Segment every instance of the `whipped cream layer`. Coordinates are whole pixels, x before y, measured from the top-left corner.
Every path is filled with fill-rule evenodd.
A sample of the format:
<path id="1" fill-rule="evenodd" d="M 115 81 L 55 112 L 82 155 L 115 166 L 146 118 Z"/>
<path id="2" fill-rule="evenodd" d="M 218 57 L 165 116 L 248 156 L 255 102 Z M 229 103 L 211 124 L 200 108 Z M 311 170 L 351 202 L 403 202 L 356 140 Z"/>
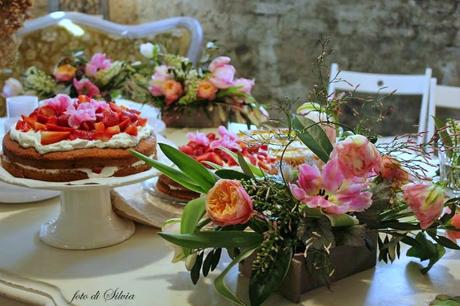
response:
<path id="1" fill-rule="evenodd" d="M 92 148 L 122 148 L 135 147 L 141 140 L 151 136 L 153 132 L 153 128 L 147 125 L 143 127 L 138 127 L 138 132 L 136 137 L 123 132 L 113 135 L 110 140 L 106 141 L 98 140 L 88 140 L 82 139 L 68 140 L 64 140 L 54 143 L 46 145 L 41 145 L 41 133 L 31 130 L 24 132 L 18 130 L 13 127 L 10 131 L 10 137 L 19 143 L 22 147 L 27 148 L 32 147 L 41 154 L 60 151 L 68 151 L 77 149 Z"/>

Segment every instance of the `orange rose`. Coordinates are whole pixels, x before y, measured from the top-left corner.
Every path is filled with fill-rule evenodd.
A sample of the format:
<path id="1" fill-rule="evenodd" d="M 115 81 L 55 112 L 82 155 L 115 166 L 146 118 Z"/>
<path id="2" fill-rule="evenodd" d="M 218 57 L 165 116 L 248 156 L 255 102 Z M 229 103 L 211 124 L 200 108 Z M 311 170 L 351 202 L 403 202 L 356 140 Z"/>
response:
<path id="1" fill-rule="evenodd" d="M 57 81 L 66 82 L 67 82 L 73 79 L 75 75 L 77 69 L 73 66 L 69 64 L 65 64 L 58 66 L 54 71 L 54 76 Z"/>
<path id="2" fill-rule="evenodd" d="M 409 176 L 406 171 L 402 169 L 400 162 L 393 158 L 389 156 L 383 156 L 381 160 L 380 175 L 385 179 L 392 182 L 394 186 L 400 187 L 401 186 L 408 182 Z"/>
<path id="3" fill-rule="evenodd" d="M 451 225 L 455 227 L 456 229 L 460 230 L 460 212 L 456 211 L 458 212 L 452 217 L 451 221 Z M 456 231 L 450 230 L 452 231 L 447 231 L 447 234 L 449 238 L 455 242 L 457 240 L 455 239 L 460 239 L 460 231 Z"/>
<path id="4" fill-rule="evenodd" d="M 209 217 L 215 224 L 222 226 L 237 224 L 243 224 L 249 221 L 253 214 L 253 209 L 252 200 L 239 181 L 226 179 L 221 179 L 208 191 L 206 202 L 206 210 Z"/>
<path id="5" fill-rule="evenodd" d="M 179 99 L 183 93 L 183 89 L 182 84 L 176 81 L 172 80 L 167 80 L 163 83 L 162 88 L 162 90 L 165 97 L 166 106 L 167 105 L 169 105 L 173 103 Z"/>
<path id="6" fill-rule="evenodd" d="M 216 95 L 218 89 L 211 82 L 207 81 L 201 81 L 198 86 L 197 93 L 197 97 L 201 99 L 211 101 L 215 99 Z"/>

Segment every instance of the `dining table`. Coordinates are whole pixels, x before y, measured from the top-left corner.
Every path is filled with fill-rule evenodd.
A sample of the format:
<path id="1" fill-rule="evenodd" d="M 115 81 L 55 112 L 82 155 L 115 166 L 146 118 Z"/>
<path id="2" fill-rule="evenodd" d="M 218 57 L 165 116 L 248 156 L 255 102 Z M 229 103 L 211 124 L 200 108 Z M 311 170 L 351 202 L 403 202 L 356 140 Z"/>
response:
<path id="1" fill-rule="evenodd" d="M 161 229 L 136 223 L 136 232 L 130 239 L 113 246 L 90 250 L 69 250 L 54 248 L 40 241 L 38 233 L 41 224 L 59 213 L 59 197 L 27 203 L 0 203 L 0 306 L 33 305 L 116 305 L 137 306 L 170 305 L 223 306 L 232 304 L 219 295 L 213 287 L 213 280 L 231 260 L 225 253 L 216 270 L 200 280 L 194 286 L 183 262 L 172 263 L 173 249 L 158 234 Z M 335 282 L 329 288 L 321 287 L 303 294 L 298 305 L 275 293 L 262 305 L 354 306 L 361 305 L 384 306 L 388 305 L 409 306 L 428 305 L 438 295 L 460 295 L 460 252 L 447 249 L 445 256 L 426 274 L 419 272 L 424 263 L 405 255 L 407 248 L 403 247 L 400 258 L 392 263 L 378 262 L 375 267 Z M 232 268 L 226 279 L 229 288 L 238 294 L 244 301 L 248 301 L 248 279 L 240 273 L 237 266 Z M 178 145 L 185 143 L 188 129 L 166 129 L 164 136 Z"/>

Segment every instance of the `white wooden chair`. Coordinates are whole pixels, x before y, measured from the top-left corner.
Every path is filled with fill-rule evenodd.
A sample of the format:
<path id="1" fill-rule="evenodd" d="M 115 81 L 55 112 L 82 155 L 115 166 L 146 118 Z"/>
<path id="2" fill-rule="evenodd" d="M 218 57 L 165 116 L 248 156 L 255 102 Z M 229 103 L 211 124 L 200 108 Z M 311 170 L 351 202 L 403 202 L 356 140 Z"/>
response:
<path id="1" fill-rule="evenodd" d="M 22 37 L 39 30 L 55 25 L 59 25 L 65 28 L 76 36 L 79 36 L 79 29 L 78 25 L 86 26 L 117 37 L 133 39 L 137 38 L 150 37 L 162 33 L 169 32 L 175 29 L 182 28 L 186 29 L 190 35 L 190 42 L 186 55 L 194 63 L 198 61 L 203 45 L 203 32 L 199 21 L 191 17 L 176 17 L 135 25 L 117 24 L 98 17 L 76 12 L 66 12 L 58 11 L 32 20 L 26 21 L 23 28 L 18 31 L 18 36 Z"/>
<path id="2" fill-rule="evenodd" d="M 430 82 L 432 70 L 426 67 L 425 74 L 419 75 L 389 74 L 377 74 L 339 70 L 338 64 L 332 63 L 330 71 L 330 77 L 328 91 L 329 98 L 332 99 L 337 91 L 351 91 L 359 93 L 381 94 L 408 95 L 418 95 L 422 96 L 418 129 L 418 133 L 426 132 L 427 128 L 427 123 L 429 96 Z M 419 134 L 418 143 L 422 143 L 426 142 L 426 134 Z"/>
<path id="3" fill-rule="evenodd" d="M 434 135 L 435 127 L 434 117 L 436 114 L 436 107 L 442 107 L 454 109 L 460 109 L 460 87 L 456 87 L 440 85 L 437 84 L 437 78 L 431 78 L 430 93 L 429 105 L 428 116 L 428 141 Z"/>

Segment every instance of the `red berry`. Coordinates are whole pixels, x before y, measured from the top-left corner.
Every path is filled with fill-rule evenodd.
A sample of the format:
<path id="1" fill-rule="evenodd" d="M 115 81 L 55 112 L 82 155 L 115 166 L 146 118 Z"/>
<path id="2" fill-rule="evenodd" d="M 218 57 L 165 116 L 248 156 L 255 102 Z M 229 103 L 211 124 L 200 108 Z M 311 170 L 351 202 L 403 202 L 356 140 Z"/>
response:
<path id="1" fill-rule="evenodd" d="M 103 114 L 101 122 L 102 121 L 106 127 L 110 127 L 118 124 L 119 122 L 119 118 L 118 114 L 112 111 L 105 111 L 101 114 Z"/>

